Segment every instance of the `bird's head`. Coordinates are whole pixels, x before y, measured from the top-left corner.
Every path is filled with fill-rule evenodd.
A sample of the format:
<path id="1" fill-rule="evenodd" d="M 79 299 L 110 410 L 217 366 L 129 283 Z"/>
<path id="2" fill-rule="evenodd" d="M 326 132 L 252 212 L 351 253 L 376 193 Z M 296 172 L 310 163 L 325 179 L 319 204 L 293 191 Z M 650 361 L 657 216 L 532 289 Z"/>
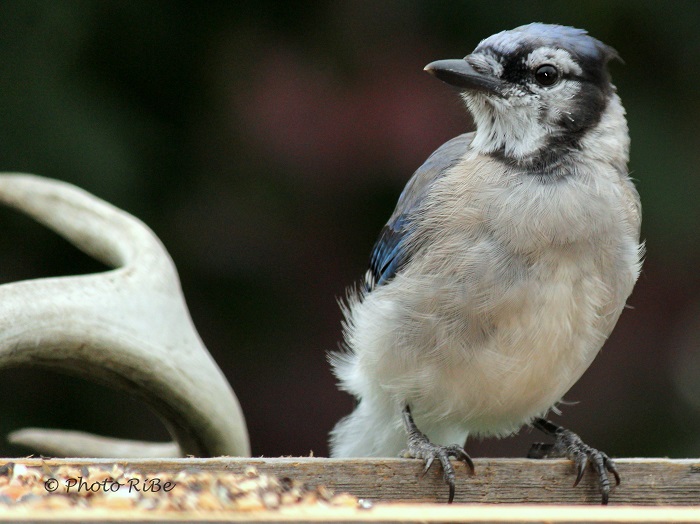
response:
<path id="1" fill-rule="evenodd" d="M 613 132 L 626 136 L 627 130 L 622 111 L 607 70 L 607 63 L 613 58 L 619 58 L 615 50 L 592 37 L 582 30 L 563 26 L 534 23 L 496 34 L 482 41 L 472 53 L 463 59 L 434 61 L 424 68 L 439 79 L 460 89 L 467 106 L 473 116 L 477 128 L 472 147 L 482 153 L 494 155 L 517 164 L 546 170 L 549 164 L 569 152 L 577 150 L 585 136 L 600 125 L 612 99 L 619 107 Z"/>

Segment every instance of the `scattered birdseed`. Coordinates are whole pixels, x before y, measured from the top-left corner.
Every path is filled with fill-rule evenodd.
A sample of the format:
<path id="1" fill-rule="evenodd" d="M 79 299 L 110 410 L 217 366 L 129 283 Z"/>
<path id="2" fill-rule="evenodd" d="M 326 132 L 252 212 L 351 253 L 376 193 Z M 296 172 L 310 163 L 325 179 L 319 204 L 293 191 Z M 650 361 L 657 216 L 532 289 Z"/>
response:
<path id="1" fill-rule="evenodd" d="M 87 467 L 61 466 L 50 468 L 45 464 L 33 466 L 9 462 L 0 466 L 0 510 L 12 508 L 49 509 L 96 508 L 118 510 L 171 511 L 201 511 L 205 512 L 232 511 L 248 512 L 278 509 L 291 506 L 332 506 L 359 507 L 358 498 L 348 494 L 335 494 L 324 486 L 310 487 L 288 478 L 280 479 L 272 475 L 260 474 L 255 467 L 248 467 L 243 474 L 189 468 L 185 470 L 152 474 L 116 464 L 95 465 Z"/>

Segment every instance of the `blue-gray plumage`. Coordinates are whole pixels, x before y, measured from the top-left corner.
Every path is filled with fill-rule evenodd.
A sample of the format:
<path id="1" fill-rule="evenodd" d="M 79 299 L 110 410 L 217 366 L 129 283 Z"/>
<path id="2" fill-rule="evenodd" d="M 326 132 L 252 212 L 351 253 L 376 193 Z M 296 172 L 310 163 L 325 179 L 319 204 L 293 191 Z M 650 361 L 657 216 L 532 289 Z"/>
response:
<path id="1" fill-rule="evenodd" d="M 533 447 L 533 456 L 560 454 L 576 460 L 579 481 L 588 462 L 596 469 L 604 504 L 610 491 L 609 472 L 620 482 L 612 459 L 583 443 L 578 436 L 543 419 L 587 368 L 614 327 L 638 276 L 642 249 L 639 239 L 641 213 L 638 195 L 627 173 L 629 138 L 622 105 L 607 71 L 607 61 L 617 57 L 616 51 L 578 29 L 534 23 L 487 38 L 465 59 L 432 62 L 425 70 L 458 89 L 476 124 L 476 132 L 459 136 L 439 148 L 410 179 L 373 250 L 363 288 L 350 295 L 345 306 L 344 351 L 331 356 L 341 387 L 359 399 L 355 410 L 337 424 L 330 437 L 333 456 L 394 456 L 400 452 L 425 460 L 427 467 L 437 458 L 441 463 L 453 500 L 455 478 L 450 456 L 474 466 L 460 445 L 468 435 L 509 435 L 528 423 L 555 437 L 555 444 Z"/>
<path id="2" fill-rule="evenodd" d="M 411 217 L 418 210 L 432 183 L 446 171 L 457 163 L 466 150 L 473 137 L 473 133 L 466 133 L 448 141 L 435 151 L 421 167 L 413 175 L 400 197 L 394 212 L 382 230 L 378 239 L 373 248 L 370 261 L 370 267 L 365 278 L 365 289 L 370 292 L 375 286 L 383 284 L 394 276 L 408 260 L 410 252 L 405 241 L 411 229 Z"/>

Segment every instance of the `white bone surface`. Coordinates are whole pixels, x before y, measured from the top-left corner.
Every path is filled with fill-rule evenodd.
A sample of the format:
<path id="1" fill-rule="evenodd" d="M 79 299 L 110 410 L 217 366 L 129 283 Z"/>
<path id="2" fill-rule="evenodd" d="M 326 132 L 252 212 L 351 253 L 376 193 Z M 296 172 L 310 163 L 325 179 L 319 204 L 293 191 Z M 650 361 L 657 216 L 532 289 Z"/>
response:
<path id="1" fill-rule="evenodd" d="M 114 269 L 102 273 L 21 281 L 0 285 L 0 368 L 30 365 L 63 370 L 87 379 L 128 391 L 147 402 L 161 418 L 177 444 L 142 445 L 126 442 L 128 448 L 117 448 L 114 441 L 94 437 L 95 446 L 82 446 L 93 455 L 116 456 L 120 449 L 129 456 L 153 456 L 152 452 L 200 456 L 249 456 L 250 448 L 244 417 L 236 397 L 223 374 L 203 344 L 191 320 L 172 259 L 154 233 L 138 219 L 70 184 L 32 175 L 2 174 L 0 178 L 0 202 L 27 214 L 65 238 L 81 250 Z M 23 430 L 13 434 L 13 442 L 31 443 L 39 449 L 42 439 L 55 447 L 63 438 L 69 446 L 71 434 L 47 430 Z M 54 448 L 51 454 L 65 454 Z"/>

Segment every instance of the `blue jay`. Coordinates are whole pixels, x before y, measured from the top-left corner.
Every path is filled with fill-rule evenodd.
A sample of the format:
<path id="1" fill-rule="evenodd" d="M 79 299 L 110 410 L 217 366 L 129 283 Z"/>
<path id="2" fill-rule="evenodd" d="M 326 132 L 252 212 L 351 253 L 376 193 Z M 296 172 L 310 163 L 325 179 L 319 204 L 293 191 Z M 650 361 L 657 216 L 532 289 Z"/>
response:
<path id="1" fill-rule="evenodd" d="M 476 131 L 453 138 L 435 151 L 410 179 L 375 246 L 363 285 L 350 291 L 343 305 L 344 348 L 329 357 L 341 387 L 357 398 L 355 410 L 339 422 L 329 435 L 332 457 L 386 457 L 400 455 L 425 460 L 426 471 L 436 458 L 441 462 L 451 503 L 456 486 L 451 457 L 464 461 L 473 473 L 473 463 L 460 444 L 469 436 L 507 436 L 529 424 L 554 437 L 554 444 L 533 446 L 532 457 L 565 456 L 576 462 L 579 483 L 588 463 L 594 466 L 604 505 L 610 494 L 609 472 L 620 482 L 614 462 L 605 454 L 584 444 L 576 434 L 544 418 L 589 366 L 617 322 L 639 274 L 643 248 L 639 241 L 641 212 L 638 194 L 627 173 L 629 141 L 625 112 L 607 71 L 608 60 L 619 57 L 615 50 L 576 28 L 535 23 L 490 36 L 464 59 L 435 61 L 424 70 L 458 89 L 476 124 Z"/>

